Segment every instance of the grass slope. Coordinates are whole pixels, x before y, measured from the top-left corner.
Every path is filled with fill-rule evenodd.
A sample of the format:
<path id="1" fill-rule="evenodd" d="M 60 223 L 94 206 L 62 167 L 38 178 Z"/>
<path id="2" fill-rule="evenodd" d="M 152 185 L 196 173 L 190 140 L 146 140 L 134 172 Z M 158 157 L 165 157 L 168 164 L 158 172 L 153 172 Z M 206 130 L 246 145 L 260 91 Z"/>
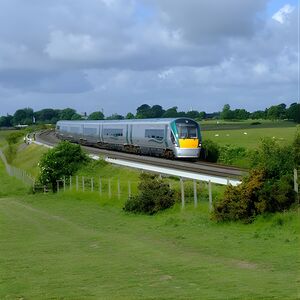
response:
<path id="1" fill-rule="evenodd" d="M 100 199 L 94 195 L 66 193 L 59 195 L 42 195 L 0 200 L 0 240 L 2 241 L 0 249 L 0 299 L 9 299 L 158 299 L 267 299 L 271 298 L 292 299 L 297 298 L 297 283 L 299 286 L 299 225 L 296 212 L 260 219 L 251 225 L 233 224 L 215 224 L 210 221 L 206 210 L 202 207 L 195 211 L 190 207 L 183 211 L 176 207 L 172 210 L 153 217 L 130 215 L 123 213 L 117 200 Z"/>

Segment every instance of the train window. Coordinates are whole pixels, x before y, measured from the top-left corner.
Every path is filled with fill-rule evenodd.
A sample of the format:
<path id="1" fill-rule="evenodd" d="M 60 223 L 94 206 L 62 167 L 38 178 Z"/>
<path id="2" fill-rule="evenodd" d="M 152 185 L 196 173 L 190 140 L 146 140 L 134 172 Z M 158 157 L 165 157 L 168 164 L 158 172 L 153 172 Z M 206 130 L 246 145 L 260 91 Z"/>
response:
<path id="1" fill-rule="evenodd" d="M 80 127 L 70 127 L 70 132 L 73 133 L 80 133 Z"/>
<path id="2" fill-rule="evenodd" d="M 179 137 L 180 139 L 191 138 L 197 138 L 197 128 L 194 126 L 184 126 L 180 125 L 179 127 L 178 125 Z"/>
<path id="3" fill-rule="evenodd" d="M 152 138 L 156 139 L 161 140 L 164 138 L 164 130 L 160 129 L 146 129 L 145 132 L 145 137 L 148 138 Z"/>
<path id="4" fill-rule="evenodd" d="M 123 129 L 111 129 L 105 128 L 107 129 L 103 129 L 103 135 L 106 136 L 110 136 L 119 137 L 123 136 Z"/>
<path id="5" fill-rule="evenodd" d="M 97 128 L 84 128 L 83 133 L 84 131 L 84 135 L 91 136 L 97 136 Z"/>
<path id="6" fill-rule="evenodd" d="M 62 131 L 67 132 L 68 132 L 68 127 L 66 126 L 62 126 L 61 129 Z"/>
<path id="7" fill-rule="evenodd" d="M 60 130 L 60 126 L 58 124 L 56 128 L 58 129 L 56 130 Z"/>

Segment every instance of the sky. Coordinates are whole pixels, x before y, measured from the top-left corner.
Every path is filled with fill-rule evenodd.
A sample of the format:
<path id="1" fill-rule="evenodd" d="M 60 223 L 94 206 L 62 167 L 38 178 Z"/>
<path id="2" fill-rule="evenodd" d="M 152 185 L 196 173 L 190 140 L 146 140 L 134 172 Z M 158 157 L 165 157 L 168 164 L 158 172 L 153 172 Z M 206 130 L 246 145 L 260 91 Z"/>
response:
<path id="1" fill-rule="evenodd" d="M 0 0 L 0 115 L 11 114 L 18 108 L 30 107 L 34 109 L 71 107 L 82 113 L 103 110 L 105 115 L 134 113 L 137 107 L 145 103 L 152 105 L 159 104 L 166 108 L 177 106 L 179 110 L 218 111 L 228 102 L 232 108 L 245 108 L 251 111 L 262 109 L 274 104 L 299 102 L 298 88 L 299 59 L 298 43 L 299 35 L 299 0 L 293 0 L 97 0 Z"/>

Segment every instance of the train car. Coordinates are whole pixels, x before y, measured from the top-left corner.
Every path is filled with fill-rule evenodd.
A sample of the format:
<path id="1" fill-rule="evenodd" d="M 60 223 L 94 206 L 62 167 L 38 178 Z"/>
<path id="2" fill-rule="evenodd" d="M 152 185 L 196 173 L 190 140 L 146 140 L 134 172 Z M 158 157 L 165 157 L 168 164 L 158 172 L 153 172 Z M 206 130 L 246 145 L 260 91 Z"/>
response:
<path id="1" fill-rule="evenodd" d="M 199 124 L 194 120 L 187 118 L 173 118 L 171 119 L 146 119 L 124 120 L 85 121 L 58 121 L 56 127 L 56 134 L 60 139 L 67 140 L 85 145 L 96 146 L 100 148 L 116 150 L 145 155 L 161 156 L 168 158 L 198 158 L 200 153 L 201 143 L 201 134 Z"/>

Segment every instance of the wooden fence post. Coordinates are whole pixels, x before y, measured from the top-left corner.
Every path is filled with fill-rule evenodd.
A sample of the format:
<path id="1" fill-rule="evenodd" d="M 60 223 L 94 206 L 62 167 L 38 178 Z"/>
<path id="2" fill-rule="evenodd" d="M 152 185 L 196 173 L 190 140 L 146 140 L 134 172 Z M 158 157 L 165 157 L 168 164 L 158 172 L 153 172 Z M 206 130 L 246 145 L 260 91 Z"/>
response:
<path id="1" fill-rule="evenodd" d="M 108 179 L 108 190 L 109 198 L 111 198 L 111 179 Z"/>
<path id="2" fill-rule="evenodd" d="M 118 195 L 118 199 L 120 199 L 120 192 L 121 194 L 120 187 L 120 179 L 119 177 L 117 183 Z"/>
<path id="3" fill-rule="evenodd" d="M 294 169 L 294 190 L 297 194 L 299 193 L 298 180 L 298 174 L 297 169 Z"/>
<path id="4" fill-rule="evenodd" d="M 181 204 L 182 210 L 185 206 L 185 198 L 184 187 L 184 183 L 182 178 L 180 178 L 181 190 L 181 202 L 182 206 Z"/>
<path id="5" fill-rule="evenodd" d="M 209 209 L 211 212 L 212 208 L 212 187 L 210 179 L 208 183 L 209 195 Z"/>
<path id="6" fill-rule="evenodd" d="M 198 205 L 197 189 L 197 184 L 196 180 L 193 180 L 194 194 L 194 207 L 196 208 Z"/>
<path id="7" fill-rule="evenodd" d="M 131 183 L 132 182 L 128 181 L 128 196 L 130 199 L 131 195 Z"/>
<path id="8" fill-rule="evenodd" d="M 99 191 L 100 197 L 102 194 L 102 181 L 100 177 L 99 178 Z"/>

